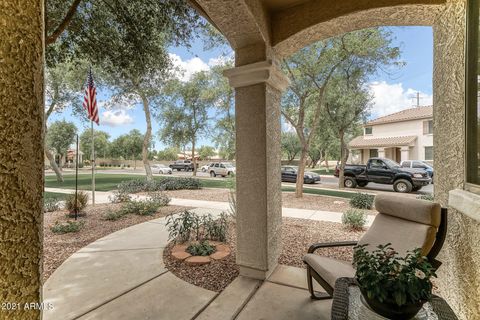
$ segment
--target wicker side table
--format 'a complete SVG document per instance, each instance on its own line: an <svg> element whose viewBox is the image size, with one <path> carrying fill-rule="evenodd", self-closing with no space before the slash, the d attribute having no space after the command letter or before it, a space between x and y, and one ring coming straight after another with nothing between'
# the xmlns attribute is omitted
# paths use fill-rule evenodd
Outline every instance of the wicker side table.
<svg viewBox="0 0 480 320"><path fill-rule="evenodd" d="M363 312L363 316L358 316L358 312L353 312L354 310L349 310L349 308L352 304L350 300L352 292L359 292L359 288L350 288L357 286L353 278L340 278L336 281L334 290L331 314L331 320L350 320L365 319L365 312L373 314L380 319L386 319L368 310ZM423 317L416 317L413 319L423 319L454 320L458 320L454 313L445 300L435 295L434 294L425 309L430 310L431 314L429 317L426 311ZM362 305L357 307L368 309L368 308ZM367 318L372 319L372 316L367 316ZM353 298L358 300L358 296Z"/></svg>

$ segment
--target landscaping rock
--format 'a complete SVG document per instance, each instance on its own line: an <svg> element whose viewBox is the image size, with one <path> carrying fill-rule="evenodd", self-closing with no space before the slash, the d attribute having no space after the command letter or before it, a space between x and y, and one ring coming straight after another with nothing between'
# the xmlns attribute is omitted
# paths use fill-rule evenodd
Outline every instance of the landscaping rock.
<svg viewBox="0 0 480 320"><path fill-rule="evenodd" d="M225 258L230 255L230 251L218 251L210 255L210 259L211 258L215 260L221 260Z"/></svg>
<svg viewBox="0 0 480 320"><path fill-rule="evenodd" d="M186 244L182 244L180 245L176 245L171 249L172 253L175 252L185 252L188 247L188 245Z"/></svg>
<svg viewBox="0 0 480 320"><path fill-rule="evenodd" d="M181 261L186 259L192 256L191 255L191 254L185 251L172 251L172 257L176 259Z"/></svg>
<svg viewBox="0 0 480 320"><path fill-rule="evenodd" d="M209 256L192 256L190 257L185 259L185 263L188 265L196 266L208 264L212 261L211 260Z"/></svg>

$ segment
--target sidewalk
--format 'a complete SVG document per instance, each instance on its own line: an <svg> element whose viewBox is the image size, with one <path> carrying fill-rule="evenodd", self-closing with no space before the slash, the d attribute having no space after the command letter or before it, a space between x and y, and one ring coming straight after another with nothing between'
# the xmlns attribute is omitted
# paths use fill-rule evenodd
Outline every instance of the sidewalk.
<svg viewBox="0 0 480 320"><path fill-rule="evenodd" d="M342 213L326 211L291 208L282 208L282 216L285 217L316 220L316 221L322 221L342 223L341 222ZM227 202L196 200L188 199L172 198L170 205L187 206L196 208L222 210L225 211L229 210L229 203ZM104 203L110 203L109 198L114 193L110 192L103 192L97 191L95 194L96 202L97 204ZM49 188L45 188L45 191L49 192L66 193L73 193L73 190L69 189ZM368 214L366 226L370 226L373 221L374 216ZM144 199L146 196L134 195L134 199Z"/></svg>

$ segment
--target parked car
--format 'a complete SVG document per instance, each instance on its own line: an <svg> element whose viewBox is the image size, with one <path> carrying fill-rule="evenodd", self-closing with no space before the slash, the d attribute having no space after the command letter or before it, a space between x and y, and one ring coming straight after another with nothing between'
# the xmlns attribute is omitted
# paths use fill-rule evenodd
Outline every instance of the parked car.
<svg viewBox="0 0 480 320"><path fill-rule="evenodd" d="M208 171L210 166L215 163L209 163L201 167L201 171L203 172L207 172Z"/></svg>
<svg viewBox="0 0 480 320"><path fill-rule="evenodd" d="M407 193L420 190L424 186L428 185L431 181L431 179L425 170L421 169L407 168L402 167L395 161L385 158L370 158L366 165L356 165L346 164L344 172L344 184L346 188L364 187L370 182L393 185L393 187L396 192ZM339 177L339 168L337 166L334 176Z"/></svg>
<svg viewBox="0 0 480 320"><path fill-rule="evenodd" d="M225 162L221 162L219 163L213 163L209 166L208 171L209 172L211 177L217 177L215 176L220 175L223 177L234 175L236 173L236 169L231 163Z"/></svg>
<svg viewBox="0 0 480 320"><path fill-rule="evenodd" d="M194 165L192 161L188 160L178 160L168 166L173 170L182 171L193 171L194 167ZM197 163L197 167L198 169L198 165Z"/></svg>
<svg viewBox="0 0 480 320"><path fill-rule="evenodd" d="M161 174L172 174L172 169L163 164L152 164L151 167L152 173Z"/></svg>
<svg viewBox="0 0 480 320"><path fill-rule="evenodd" d="M433 183L434 170L431 165L421 160L405 160L400 163L401 166L405 168L409 168L422 169L426 171L431 179L432 179L432 185Z"/></svg>
<svg viewBox="0 0 480 320"><path fill-rule="evenodd" d="M281 176L282 182L297 182L298 167L294 166L282 166L281 169ZM318 173L310 172L306 171L305 173L304 171L304 183L309 184L313 184L321 181L320 175L316 174Z"/></svg>

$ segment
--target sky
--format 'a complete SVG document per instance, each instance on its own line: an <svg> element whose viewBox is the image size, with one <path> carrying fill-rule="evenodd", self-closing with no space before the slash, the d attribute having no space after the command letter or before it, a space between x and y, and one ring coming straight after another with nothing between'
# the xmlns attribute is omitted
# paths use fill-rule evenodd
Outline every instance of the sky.
<svg viewBox="0 0 480 320"><path fill-rule="evenodd" d="M416 93L420 93L420 105L432 105L433 42L433 33L431 27L388 27L394 38L393 45L401 47L401 60L405 62L404 66L388 74L381 72L371 77L369 85L373 97L371 115L374 118L402 110L416 105ZM99 107L100 123L96 128L108 132L113 139L133 129L138 129L143 133L146 127L143 112L141 107L133 105L106 108L105 103L109 95L108 91L99 92L97 99ZM203 44L201 40L196 40L190 48L180 47L172 47L168 50L175 65L182 67L185 71L183 77L184 81L195 72L206 70L218 63L224 49L203 50ZM53 114L48 123L57 120L65 120L74 122L81 132L89 127L89 123L83 123L78 119L72 116L71 110L67 109L62 114ZM159 125L153 120L154 149L159 150L166 146L158 140ZM202 137L197 145L213 145L208 137Z"/></svg>

